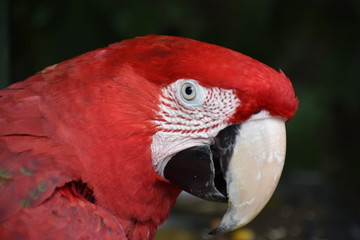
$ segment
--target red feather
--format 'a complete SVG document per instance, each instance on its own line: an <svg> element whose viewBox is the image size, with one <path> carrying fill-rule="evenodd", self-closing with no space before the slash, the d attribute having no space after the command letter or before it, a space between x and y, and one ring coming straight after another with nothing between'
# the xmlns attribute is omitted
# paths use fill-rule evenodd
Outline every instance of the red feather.
<svg viewBox="0 0 360 240"><path fill-rule="evenodd" d="M53 196L39 206L34 208L26 208L21 211L15 216L9 218L0 228L0 234L3 239L73 239L127 239L120 224L113 215L98 206L85 201L70 200L59 192L55 192Z"/></svg>
<svg viewBox="0 0 360 240"><path fill-rule="evenodd" d="M131 67L120 63L116 53L110 49L101 49L48 68L23 82L15 84L1 91L0 106L0 140L1 146L0 151L0 216L1 222L8 220L22 218L24 211L30 212L36 216L47 217L40 205L46 202L48 210L52 206L57 209L56 189L65 185L65 183L82 179L95 194L96 205L113 214L122 225L127 236L136 239L154 236L156 227L166 219L180 190L163 181L154 171L151 162L150 151L151 137L156 131L152 125L152 117L156 108L156 100L161 89L137 75ZM39 231L30 224L24 226L30 239L38 239ZM16 225L4 224L1 231L10 232L17 230ZM80 217L84 212L78 209L76 214ZM47 221L55 221L55 217ZM88 219L84 216L83 221Z"/></svg>

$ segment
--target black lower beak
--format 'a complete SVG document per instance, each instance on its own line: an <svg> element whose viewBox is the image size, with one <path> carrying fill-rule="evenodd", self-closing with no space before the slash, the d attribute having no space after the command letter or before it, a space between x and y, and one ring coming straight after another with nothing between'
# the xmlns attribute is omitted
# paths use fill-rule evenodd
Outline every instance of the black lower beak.
<svg viewBox="0 0 360 240"><path fill-rule="evenodd" d="M222 202L227 202L228 198L225 176L231 156L232 156L236 137L239 133L239 125L232 125L219 132L211 145L203 145L194 147L181 151L171 158L165 167L164 172L164 177L174 184L193 195L208 200Z"/></svg>

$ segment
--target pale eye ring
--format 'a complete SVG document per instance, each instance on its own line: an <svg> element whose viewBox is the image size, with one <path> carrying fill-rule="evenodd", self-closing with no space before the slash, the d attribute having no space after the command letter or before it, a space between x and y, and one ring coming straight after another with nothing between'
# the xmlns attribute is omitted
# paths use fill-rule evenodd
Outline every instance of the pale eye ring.
<svg viewBox="0 0 360 240"><path fill-rule="evenodd" d="M188 82L185 82L181 87L181 94L184 99L188 101L194 100L197 94L196 92L196 88L193 83Z"/></svg>

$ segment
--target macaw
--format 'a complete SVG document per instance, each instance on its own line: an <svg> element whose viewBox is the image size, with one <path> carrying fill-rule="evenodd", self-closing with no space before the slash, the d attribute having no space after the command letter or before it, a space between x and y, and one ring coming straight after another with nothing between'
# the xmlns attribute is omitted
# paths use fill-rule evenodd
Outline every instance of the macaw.
<svg viewBox="0 0 360 240"><path fill-rule="evenodd" d="M219 225L212 233L226 232L246 224L258 214L270 198L278 182L284 163L286 143L285 124L295 114L298 104L291 82L285 75L243 54L211 44L179 37L151 35L118 42L51 66L21 82L16 83L0 91L0 239L152 239L158 226L165 221L179 194L183 190L204 199L228 203L228 208Z"/></svg>

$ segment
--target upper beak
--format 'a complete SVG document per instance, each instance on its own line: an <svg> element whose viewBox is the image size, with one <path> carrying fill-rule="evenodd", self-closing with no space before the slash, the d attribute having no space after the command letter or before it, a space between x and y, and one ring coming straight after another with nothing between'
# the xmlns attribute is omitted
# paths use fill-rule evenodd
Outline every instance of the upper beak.
<svg viewBox="0 0 360 240"><path fill-rule="evenodd" d="M286 142L285 119L269 116L266 111L261 111L243 123L230 126L220 131L212 146L204 145L184 150L170 159L164 170L164 175L169 181L194 195L208 200L223 201L228 201L228 208L219 225L212 233L226 232L242 226L250 222L264 207L274 192L280 177L285 159Z"/></svg>

